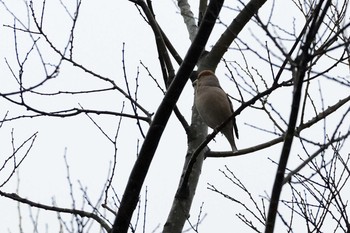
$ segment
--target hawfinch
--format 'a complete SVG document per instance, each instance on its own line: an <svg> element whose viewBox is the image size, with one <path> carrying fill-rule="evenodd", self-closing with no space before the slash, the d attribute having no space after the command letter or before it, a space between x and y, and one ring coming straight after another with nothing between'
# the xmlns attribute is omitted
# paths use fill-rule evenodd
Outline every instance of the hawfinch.
<svg viewBox="0 0 350 233"><path fill-rule="evenodd" d="M196 81L195 96L195 105L202 119L207 125L213 129L219 126L233 114L233 109L232 104L230 100L227 95L221 87L217 78L213 72L209 70L205 70L200 72ZM238 132L236 124L234 117L233 120L227 123L221 131L230 143L233 152L237 151L237 148L235 144L233 132L233 127L235 130L235 134L238 139Z"/></svg>

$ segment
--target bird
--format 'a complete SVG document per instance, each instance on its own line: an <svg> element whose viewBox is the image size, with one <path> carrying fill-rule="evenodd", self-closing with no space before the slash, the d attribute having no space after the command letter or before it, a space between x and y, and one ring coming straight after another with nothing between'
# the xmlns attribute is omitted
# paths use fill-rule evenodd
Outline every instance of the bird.
<svg viewBox="0 0 350 233"><path fill-rule="evenodd" d="M213 71L209 70L204 70L199 73L196 81L194 103L197 110L199 114L202 119L210 128L214 129L219 126L230 117L233 113L233 107L231 102L228 96L225 92L221 87L218 79ZM232 121L228 122L221 131L227 139L232 149L232 152L236 152L238 150L236 146L233 132L233 128L235 130L235 134L238 140L238 131L235 119L233 117Z"/></svg>

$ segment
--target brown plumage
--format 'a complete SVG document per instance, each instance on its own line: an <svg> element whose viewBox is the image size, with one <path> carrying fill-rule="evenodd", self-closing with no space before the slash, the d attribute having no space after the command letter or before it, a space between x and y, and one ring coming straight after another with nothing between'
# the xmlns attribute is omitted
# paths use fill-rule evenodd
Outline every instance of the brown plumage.
<svg viewBox="0 0 350 233"><path fill-rule="evenodd" d="M233 111L232 103L226 94L221 87L217 78L213 72L209 70L205 70L200 72L197 79L195 94L195 105L200 115L203 120L210 128L214 129L220 125L232 115ZM238 139L238 132L235 120L234 118L232 121L228 122L225 126L221 131L230 143L233 152L237 151L233 133L233 127L235 130L235 134Z"/></svg>

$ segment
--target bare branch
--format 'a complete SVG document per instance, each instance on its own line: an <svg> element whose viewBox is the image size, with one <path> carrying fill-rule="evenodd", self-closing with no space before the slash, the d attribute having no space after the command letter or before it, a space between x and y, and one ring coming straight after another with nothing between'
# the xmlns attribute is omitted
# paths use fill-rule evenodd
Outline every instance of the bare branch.
<svg viewBox="0 0 350 233"><path fill-rule="evenodd" d="M206 14L204 20L199 29L195 39L190 47L186 56L164 98L155 115L152 123L142 146L137 160L130 175L128 183L123 196L116 220L114 221L113 233L120 233L127 232L132 214L135 208L142 185L162 134L172 111L190 75L202 52L210 34L223 3L223 1L212 1L209 5L209 9Z"/></svg>
<svg viewBox="0 0 350 233"><path fill-rule="evenodd" d="M108 232L111 230L111 227L102 219L97 215L92 213L80 210L66 208L62 208L53 206L46 205L34 202L27 199L23 198L18 195L14 193L7 193L0 190L0 195L18 202L29 205L29 206L56 212L73 214L74 215L78 215L82 217L87 217L93 219L97 222Z"/></svg>

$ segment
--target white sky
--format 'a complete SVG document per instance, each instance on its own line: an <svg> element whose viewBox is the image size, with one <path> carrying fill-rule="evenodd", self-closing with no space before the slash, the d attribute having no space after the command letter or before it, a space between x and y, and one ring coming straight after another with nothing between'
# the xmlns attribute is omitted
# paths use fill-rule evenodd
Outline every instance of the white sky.
<svg viewBox="0 0 350 233"><path fill-rule="evenodd" d="M78 208L80 207L82 194L78 181L85 187L92 202L96 202L105 182L113 156L113 146L85 115L63 119L44 117L23 119L6 123L0 130L0 165L11 152L11 131L13 130L17 146L34 133L38 131L38 137L31 152L20 167L19 194L31 200L51 205L53 197L59 206L71 207L64 161L65 147ZM75 35L74 57L76 61L97 73L115 80L121 87L125 87L122 69L122 48L124 41L127 74L132 88L139 67L139 101L149 112L155 112L163 96L140 63L140 59L146 65L155 77L161 77L152 33L150 28L143 20L134 5L127 1L93 1L85 0L82 4ZM268 158L278 161L281 148L280 144L271 148L236 158L206 159L191 212L191 221L196 222L197 215L203 202L203 214L208 214L198 229L201 233L218 232L250 232L235 215L241 210L236 204L221 197L207 189L207 183L213 184L236 198L246 199L219 172L226 164L256 197L270 195L273 179L275 175L275 166ZM156 232L160 232L167 216L177 187L183 164L186 151L186 134L176 118L172 116L167 126L144 185L148 191L146 232L150 232L160 225ZM41 97L28 96L28 99L33 106L47 110L58 110L67 107L78 107L78 102L88 109L99 109L119 112L124 98L118 93L112 92L107 94L93 95ZM118 153L117 170L113 185L120 197L137 153L137 140L142 138L134 120L125 118L122 122L120 136L117 141ZM157 20L180 54L184 56L190 43L183 21L173 1L153 1ZM39 91L52 92L60 90L85 90L98 87L107 87L105 83L65 63L60 71L58 78L50 81ZM44 29L59 48L63 48L67 40L70 27L69 18L58 1L47 1ZM265 128L271 128L271 123L265 124L267 119L257 117L253 110L246 110L237 119L240 135L237 146L244 148L266 141L273 136L252 128L245 123L252 124ZM1 92L13 91L16 85L3 58L15 67L13 32L9 27L0 26L1 39L0 48ZM19 232L17 203L0 197L0 232ZM290 3L276 6L276 13L283 10L283 14L275 13L273 16L282 28L292 30L293 17L296 17L296 30L300 30L300 24L304 21ZM38 232L57 232L58 226L55 213L39 210ZM30 61L25 68L25 81L27 85L39 82L43 77L36 55L31 55ZM193 87L188 83L178 103L179 108L189 122L193 100ZM119 121L117 117L91 115L112 138ZM291 88L283 98L276 94L274 103L287 120L289 113ZM0 98L0 119L9 110L9 117L27 113L24 109L10 104ZM25 22L27 17L23 0L5 1L10 10ZM220 64L217 72L223 87L229 94L238 98L238 94L233 92L235 85L226 78L224 65ZM269 80L270 68L253 56L247 55L251 66L258 68L260 73ZM29 217L28 206L21 205L22 221L26 233L34 228ZM31 45L24 33L18 32L19 46L22 59ZM217 135L216 141L209 144L212 150L226 150L230 147L222 135ZM13 19L1 4L0 11L0 25L13 25ZM344 96L340 88L336 95L325 98L325 107L331 105ZM17 181L15 176L1 190L11 193L16 191ZM213 44L223 31L223 26L217 25L207 47ZM228 23L237 13L224 8L221 19ZM325 95L339 86L326 82L321 84ZM247 44L253 41L247 26L240 36ZM44 48L43 54L47 60L54 63L58 57ZM225 57L240 62L241 58L237 51L229 51ZM271 5L267 4L259 13L264 20L269 16ZM321 136L322 124L306 133ZM262 41L268 40L263 31L254 31ZM299 164L298 159L291 159L289 164L292 169ZM0 174L0 184L7 176L10 168ZM125 101L125 112L131 113L130 103ZM291 156L295 156L299 148L293 148ZM190 1L196 13L196 1ZM147 125L143 123L143 128L146 133ZM38 211L34 209L33 214L35 218ZM137 232L143 232L140 224ZM36 6L40 5L40 1L34 1ZM37 43L44 44L43 38ZM348 144L343 152L350 149ZM315 99L319 90L315 89ZM114 222L114 217L110 217L110 221Z"/></svg>

